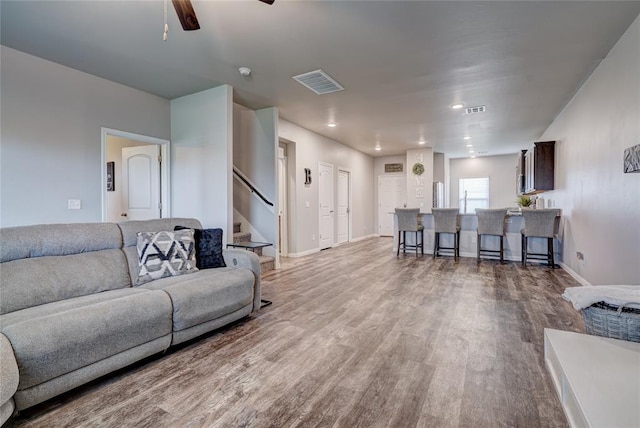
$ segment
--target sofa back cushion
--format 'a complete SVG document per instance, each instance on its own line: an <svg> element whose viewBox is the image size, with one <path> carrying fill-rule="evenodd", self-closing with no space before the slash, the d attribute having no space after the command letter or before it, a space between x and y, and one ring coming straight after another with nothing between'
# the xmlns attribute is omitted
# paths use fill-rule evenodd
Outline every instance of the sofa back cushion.
<svg viewBox="0 0 640 428"><path fill-rule="evenodd" d="M34 306L119 288L131 286L126 260L121 250L122 236L119 227L112 223L81 223L25 226L0 229L0 315Z"/></svg>
<svg viewBox="0 0 640 428"><path fill-rule="evenodd" d="M189 218L166 218L164 219L159 219L135 221L129 221L118 223L122 234L124 245L123 251L126 257L130 276L133 284L138 284L139 260L137 250L137 232L149 232L172 231L178 225L201 230L202 226L198 220Z"/></svg>

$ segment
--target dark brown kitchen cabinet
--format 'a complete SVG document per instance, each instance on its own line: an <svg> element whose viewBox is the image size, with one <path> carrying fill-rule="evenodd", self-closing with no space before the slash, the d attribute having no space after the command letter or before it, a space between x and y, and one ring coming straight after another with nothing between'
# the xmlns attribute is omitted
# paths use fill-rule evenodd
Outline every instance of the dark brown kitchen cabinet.
<svg viewBox="0 0 640 428"><path fill-rule="evenodd" d="M554 189L554 163L555 141L548 141L546 142L537 142L525 153L525 194L535 194L540 192Z"/></svg>

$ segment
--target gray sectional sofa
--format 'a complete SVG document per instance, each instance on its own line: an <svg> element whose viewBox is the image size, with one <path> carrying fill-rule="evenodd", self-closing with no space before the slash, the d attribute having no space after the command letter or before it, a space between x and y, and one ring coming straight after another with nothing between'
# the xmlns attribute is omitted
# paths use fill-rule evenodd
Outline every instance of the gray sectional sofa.
<svg viewBox="0 0 640 428"><path fill-rule="evenodd" d="M194 219L174 218L156 220L107 223L40 225L0 229L0 424L4 423L14 411L25 409L120 368L244 317L259 309L261 292L259 258L249 251L225 249L223 255L227 267L202 270L189 274L158 279L136 287L138 260L136 248L136 232L172 231L176 225L202 229L201 223Z"/></svg>

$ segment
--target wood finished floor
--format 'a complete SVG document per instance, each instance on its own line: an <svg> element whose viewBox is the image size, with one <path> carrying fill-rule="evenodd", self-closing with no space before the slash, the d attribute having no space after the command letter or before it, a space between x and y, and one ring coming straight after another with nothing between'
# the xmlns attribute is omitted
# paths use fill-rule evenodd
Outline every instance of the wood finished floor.
<svg viewBox="0 0 640 428"><path fill-rule="evenodd" d="M258 314L162 356L150 359L23 413L8 426L25 427L403 427L561 427L568 426L543 362L543 327L583 332L581 316L559 296L566 286L578 285L565 271L532 264L525 268L515 262L504 263L466 259L394 256L391 238L375 238L331 249L312 256L285 260L282 269L265 275L262 296L275 302Z"/></svg>

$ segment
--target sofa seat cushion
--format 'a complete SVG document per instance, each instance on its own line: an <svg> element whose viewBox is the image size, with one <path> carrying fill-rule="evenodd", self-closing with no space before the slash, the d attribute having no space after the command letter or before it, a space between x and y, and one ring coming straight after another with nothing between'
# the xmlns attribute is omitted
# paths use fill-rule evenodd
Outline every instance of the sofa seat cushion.
<svg viewBox="0 0 640 428"><path fill-rule="evenodd" d="M254 295L254 287L255 277L252 271L248 269L217 268L204 270L179 278L163 278L140 286L149 289L163 290L170 296L173 304L173 331L179 331L224 316L252 304Z"/></svg>
<svg viewBox="0 0 640 428"><path fill-rule="evenodd" d="M13 347L20 372L19 390L25 389L161 337L171 334L171 301L165 292L143 289L118 289L36 306L0 316L0 328Z"/></svg>

